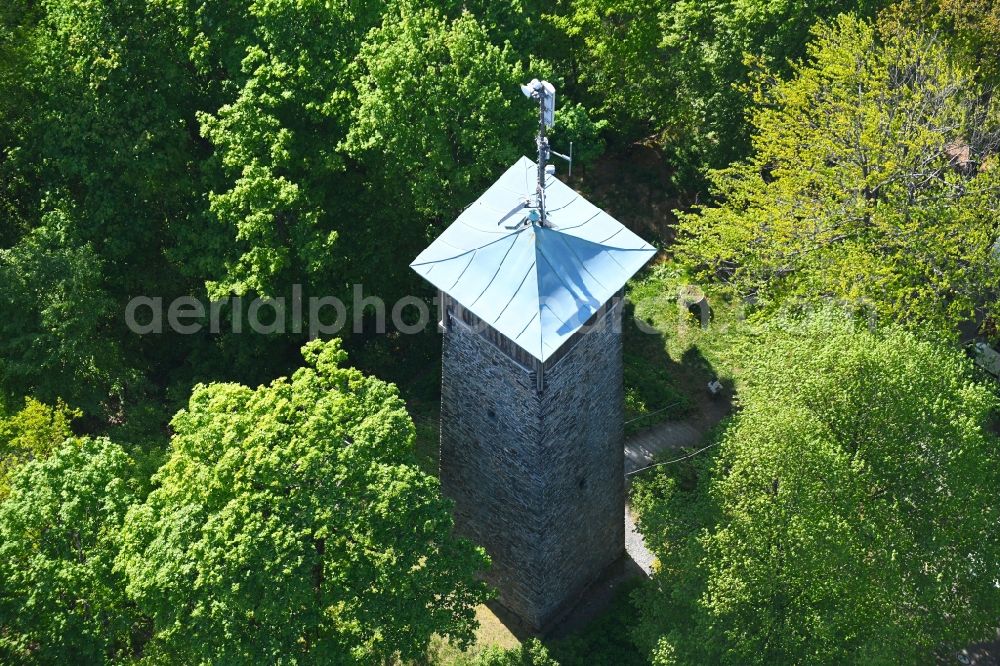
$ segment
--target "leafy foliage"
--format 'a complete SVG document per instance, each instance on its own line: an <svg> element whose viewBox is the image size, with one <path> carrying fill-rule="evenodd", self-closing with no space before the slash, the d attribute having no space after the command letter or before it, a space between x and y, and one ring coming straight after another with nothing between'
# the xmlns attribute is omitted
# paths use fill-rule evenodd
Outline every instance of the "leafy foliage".
<svg viewBox="0 0 1000 666"><path fill-rule="evenodd" d="M842 317L823 312L805 321L777 324L747 359L746 383L740 394L741 410L723 434L714 460L663 472L641 482L633 504L641 514L640 529L659 560L654 586L639 591L642 622L636 633L658 663L912 663L991 635L1000 604L996 578L1000 547L995 528L1000 512L997 495L1000 443L984 426L998 404L994 391L971 380L971 363L958 353L895 329L879 334L857 329Z"/></svg>
<svg viewBox="0 0 1000 666"><path fill-rule="evenodd" d="M29 461L14 472L11 494L0 502L0 627L0 657L6 663L104 663L128 656L133 626L140 619L124 595L124 581L113 565L119 546L119 529L127 509L134 500L128 456L118 446L105 439L67 440L48 458Z"/></svg>
<svg viewBox="0 0 1000 666"><path fill-rule="evenodd" d="M848 15L816 28L809 61L796 67L794 78L762 88L762 108L755 115L754 157L713 175L720 204L682 217L681 230L686 236L679 250L690 264L702 266L709 277L723 275L743 294L752 294L772 308L790 299L834 298L854 308L915 327L925 325L947 336L957 321L973 317L985 296L1000 285L994 246L1000 230L1000 171L996 155L1000 140L1000 105L976 86L971 72L961 65L933 33L903 25L901 17L889 15L878 28Z"/></svg>
<svg viewBox="0 0 1000 666"><path fill-rule="evenodd" d="M10 397L34 395L49 403L61 398L92 413L99 413L104 400L121 395L130 376L124 365L120 348L106 330L105 323L113 308L111 300L103 287L102 265L89 244L80 244L67 227L65 215L57 211L45 217L45 224L29 233L13 248L0 251L0 281L5 287L0 295L3 316L0 320L0 385Z"/></svg>
<svg viewBox="0 0 1000 666"><path fill-rule="evenodd" d="M338 215L340 200L350 200L351 179L344 177L344 159L335 149L346 132L351 102L349 68L367 30L379 20L381 3L321 2L317 0L263 0L249 4L246 15L234 27L245 49L237 72L230 73L238 87L237 97L214 113L199 113L203 135L212 142L229 186L210 195L211 211L227 230L226 272L210 286L214 295L255 293L277 295L295 280L324 284L323 273L328 272L339 225L350 217ZM200 51L227 63L231 36L225 32L217 37L201 32Z"/></svg>
<svg viewBox="0 0 1000 666"><path fill-rule="evenodd" d="M438 483L410 463L414 429L393 386L341 366L346 357L338 342L314 342L302 348L307 364L292 376L255 389L229 383L197 387L186 410L174 417L171 457L155 477L159 487L127 515L120 566L128 574L128 590L153 618L156 634L149 651L191 662L260 663L293 658L301 662L364 663L423 655L432 632L467 642L474 627L473 606L486 598L486 587L472 575L489 562L482 550L453 537L449 505L439 497Z"/></svg>
<svg viewBox="0 0 1000 666"><path fill-rule="evenodd" d="M403 6L398 17L390 11L380 28L370 34L360 54L356 83L359 99L345 147L353 156L369 159L386 180L387 197L409 193L409 208L428 218L447 219L478 195L482 186L521 156L517 146L532 136L531 107L520 100L518 87L525 75L509 44L493 45L486 30L467 12L450 21L435 9L414 9Z"/></svg>
<svg viewBox="0 0 1000 666"><path fill-rule="evenodd" d="M0 417L0 499L6 496L10 489L10 480L17 468L27 462L47 457L72 435L71 422L82 415L81 411L71 409L60 401L53 408L31 398L27 398L21 410L8 417Z"/></svg>
<svg viewBox="0 0 1000 666"><path fill-rule="evenodd" d="M632 640L631 631L637 611L632 598L633 591L642 585L643 579L634 579L625 583L614 591L614 599L602 615L591 621L581 630L569 636L551 642L548 647L549 652L556 662L565 666L648 666L648 659Z"/></svg>
<svg viewBox="0 0 1000 666"><path fill-rule="evenodd" d="M685 175L706 166L720 167L747 154L747 112L752 106L745 81L755 61L772 63L779 72L787 72L788 63L803 55L811 26L817 21L848 10L869 14L883 3L866 0L840 0L777 2L766 0L716 0L709 2L638 0L574 0L567 12L551 19L576 41L579 51L576 64L580 82L597 109L628 139L651 139L668 149Z"/></svg>
<svg viewBox="0 0 1000 666"><path fill-rule="evenodd" d="M559 662L550 657L547 649L537 638L531 638L515 648L504 649L493 647L487 648L476 660L476 666L559 666Z"/></svg>
<svg viewBox="0 0 1000 666"><path fill-rule="evenodd" d="M202 103L200 82L186 63L184 44L178 37L183 3L169 1L108 3L98 0L52 2L14 4L16 45L10 69L0 79L11 84L2 96L16 101L0 130L0 197L3 201L0 244L11 251L0 271L14 271L11 318L2 340L13 343L2 354L13 370L0 379L2 389L19 399L30 393L51 403L56 395L96 418L121 417L120 403L137 399L147 387L138 373L161 380L190 349L190 339L172 339L169 344L142 344L125 328L121 314L127 299L138 294L167 297L191 290L190 267L209 265L210 244L202 233L196 249L186 244L194 238L194 227L204 227L202 164L208 155L194 125L194 108ZM191 262L175 263L168 256L182 255Z"/></svg>
<svg viewBox="0 0 1000 666"><path fill-rule="evenodd" d="M742 296L769 315L790 302L842 299L925 334L953 334L956 322L996 313L998 211L998 9L989 0L908 0L870 25L883 0L668 0L470 1L382 0L257 0L239 5L208 0L10 0L0 8L0 459L0 550L0 662L85 662L123 660L356 662L419 657L432 631L466 641L485 591L471 576L485 563L482 553L455 538L435 481L412 467L412 426L390 386L342 367L339 346L307 346L308 367L294 373L305 334L220 334L135 336L121 324L125 305L133 296L287 296L297 283L310 295L352 297L352 282L388 301L422 288L405 263L518 155L532 152L534 113L516 85L536 75L558 83L559 105L552 146L565 153L571 140L582 183L597 199L648 190L662 195L644 216L668 240L674 202L719 202L683 217L681 254L691 270L735 286L727 304L711 289L714 324L741 330ZM736 556L770 567L778 556L739 522L731 468L700 461L641 484L644 527L672 587L642 597L651 609L638 635L659 661L706 656L687 640L706 635L725 655L798 654L792 642L750 648L761 630L786 627L819 632L813 662L841 653L881 658L903 641L874 647L872 625L913 633L913 655L976 633L977 621L937 584L912 573L922 565L978 601L954 551L950 561L892 519L915 513L912 484L860 505L861 483L890 477L889 467L844 468L838 435L794 395L761 435L742 420L733 429L772 453L759 464L807 475L806 461L829 468L843 486L809 485L841 501L836 511L810 506L803 518L824 522L823 532L748 503L763 528L788 534L797 548L837 540L838 552L864 556L855 578L820 577L832 570L818 549L787 584L816 586L791 600ZM631 416L682 414L710 375L733 379L732 336L703 331L676 306L677 281L656 270L636 286L636 312L670 335L626 334L626 393ZM924 472L961 490L956 471L985 447L959 425L984 399L972 388L966 413L920 366L899 366L923 389L942 398L904 416L852 415L860 403L843 398L844 420L936 427L933 436L973 442L954 454L927 447L911 467L899 457L895 485ZM388 335L345 340L365 371L409 382L407 398L417 412L436 402L437 337ZM617 647L600 627L591 640L494 656L523 661L610 659ZM903 570L908 585L836 612L828 604L864 584L882 591ZM783 433L823 445L802 460L780 445ZM67 441L75 417L81 430L123 441L130 458L104 439ZM872 524L909 549L888 560ZM654 159L617 175L638 141ZM715 193L704 192L703 170L747 157L712 176ZM150 491L130 512L115 570L124 507ZM787 605L754 618L748 609L776 600ZM764 477L740 490L750 499L771 481ZM225 308L224 318L248 312L248 299ZM851 374L874 405L885 397ZM917 343L899 332L897 343L925 358ZM968 518L973 533L994 505ZM951 525L919 513L949 538ZM939 628L945 611L957 617L952 631ZM862 506L860 527L842 517ZM436 437L431 417L422 426L428 443ZM902 447L903 435L888 427L886 438ZM719 635L724 621L747 632Z"/></svg>
<svg viewBox="0 0 1000 666"><path fill-rule="evenodd" d="M1000 6L988 0L939 0L938 4L941 15L953 30L959 43L972 64L980 69L984 77L994 85L1000 83L1000 16Z"/></svg>
<svg viewBox="0 0 1000 666"><path fill-rule="evenodd" d="M172 0L105 2L98 0L55 0L41 4L36 25L24 32L31 55L22 84L30 89L31 108L20 118L5 168L20 178L32 179L34 186L17 192L26 224L33 227L48 210L44 202L55 192L71 201L73 230L80 243L90 243L109 271L107 282L116 298L137 288L164 291L177 285L164 262L161 245L174 243L189 225L202 223L197 214L199 172L190 166L203 156L202 147L191 133L192 108L199 103L199 84L185 65L186 55L177 34L184 17Z"/></svg>
<svg viewBox="0 0 1000 666"><path fill-rule="evenodd" d="M607 130L609 124L607 120L594 120L582 104L577 103L560 107L552 134L552 145L567 151L572 143L573 151L573 165L585 169L594 162L605 151L605 142L601 134Z"/></svg>

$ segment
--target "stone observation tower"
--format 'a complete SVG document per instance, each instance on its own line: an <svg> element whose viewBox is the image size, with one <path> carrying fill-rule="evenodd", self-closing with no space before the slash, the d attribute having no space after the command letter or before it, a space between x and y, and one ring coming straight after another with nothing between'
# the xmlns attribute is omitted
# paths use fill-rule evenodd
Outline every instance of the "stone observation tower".
<svg viewBox="0 0 1000 666"><path fill-rule="evenodd" d="M494 562L486 579L499 590L499 602L535 630L545 630L624 550L623 395L621 320L623 284L656 253L653 248L553 176L545 128L553 123L554 89L545 82L534 81L523 90L540 104L539 162L522 157L473 203L410 266L441 291L443 342L440 474L443 492L454 501L457 531L485 547Z"/></svg>

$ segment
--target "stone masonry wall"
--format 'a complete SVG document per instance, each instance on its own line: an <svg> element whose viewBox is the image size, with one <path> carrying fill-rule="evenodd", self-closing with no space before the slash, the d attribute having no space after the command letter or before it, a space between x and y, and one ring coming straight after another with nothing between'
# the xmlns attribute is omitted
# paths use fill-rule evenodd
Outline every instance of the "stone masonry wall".
<svg viewBox="0 0 1000 666"><path fill-rule="evenodd" d="M523 366L453 316L444 335L443 354L440 476L444 493L455 501L456 530L485 547L494 561L486 579L500 590L499 602L537 631L555 619L624 551L623 402L620 305L615 305L593 329L568 343L574 347L543 372L543 389L538 393L535 369Z"/></svg>

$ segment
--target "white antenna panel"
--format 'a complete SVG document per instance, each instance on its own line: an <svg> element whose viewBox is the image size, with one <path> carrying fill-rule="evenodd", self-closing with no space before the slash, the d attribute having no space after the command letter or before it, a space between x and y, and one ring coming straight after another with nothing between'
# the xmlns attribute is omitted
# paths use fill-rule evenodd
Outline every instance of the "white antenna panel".
<svg viewBox="0 0 1000 666"><path fill-rule="evenodd" d="M544 92L544 96L543 119L546 126L551 128L554 124L555 100L555 89L553 85L546 81L541 81Z"/></svg>

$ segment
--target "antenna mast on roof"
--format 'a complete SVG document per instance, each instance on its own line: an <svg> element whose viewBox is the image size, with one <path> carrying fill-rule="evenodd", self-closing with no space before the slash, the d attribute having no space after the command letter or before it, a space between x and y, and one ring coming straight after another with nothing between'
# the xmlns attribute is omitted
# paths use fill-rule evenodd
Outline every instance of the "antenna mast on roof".
<svg viewBox="0 0 1000 666"><path fill-rule="evenodd" d="M536 204L538 211L541 225L546 227L545 192L545 178L547 174L554 174L554 166L547 165L550 153L567 160L570 165L570 171L572 164L572 143L570 150L570 155L566 156L551 150L546 135L546 128L551 128L554 124L555 98L555 88L550 82L533 79L529 84L521 85L521 89L525 96L538 101L539 107L539 129L536 139L538 155L537 164L537 171Z"/></svg>

